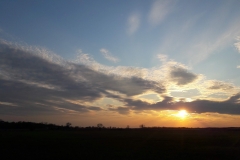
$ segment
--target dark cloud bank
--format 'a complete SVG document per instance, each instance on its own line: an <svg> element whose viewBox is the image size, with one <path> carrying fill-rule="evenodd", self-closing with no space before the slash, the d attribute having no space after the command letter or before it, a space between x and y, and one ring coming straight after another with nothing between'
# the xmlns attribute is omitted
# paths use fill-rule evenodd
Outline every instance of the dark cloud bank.
<svg viewBox="0 0 240 160"><path fill-rule="evenodd" d="M122 100L127 104L125 105L135 110L174 110L185 109L189 111L190 112L203 113L208 112L212 112L226 114L240 114L240 93L231 97L227 100L219 102L218 101L202 100L197 100L190 102L181 101L179 102L175 102L173 101L174 97L164 97L164 100L160 102L154 104L150 104L146 102L139 100L126 99Z"/></svg>
<svg viewBox="0 0 240 160"><path fill-rule="evenodd" d="M101 110L101 108L97 106L85 106L68 102L71 100L76 100L84 102L92 102L104 96L112 98L119 98L119 97L108 92L106 90L117 91L128 96L132 96L140 94L148 90L153 90L160 94L165 92L165 88L155 82L143 80L143 79L134 77L130 78L124 78L111 75L106 75L92 70L82 65L79 65L64 61L60 62L62 65L57 64L42 58L35 54L15 46L4 43L0 43L0 86L1 90L0 93L0 102L4 102L4 103L0 103L0 113L5 114L24 114L44 112L47 113L55 113L54 107L58 107L82 112L86 112L90 110ZM12 106L5 104L5 102L15 105Z"/></svg>
<svg viewBox="0 0 240 160"><path fill-rule="evenodd" d="M87 106L83 105L83 102L93 102L103 97L108 97L117 99L125 104L125 106L115 108L110 106L109 111L116 111L122 114L127 114L130 110L148 110L179 109L184 107L190 111L199 113L208 112L214 112L230 114L240 114L240 104L239 102L240 94L233 96L227 100L222 102L218 102L205 100L198 100L191 102L173 102L173 97L164 97L164 100L155 104L151 104L139 100L135 100L131 97L145 92L151 90L161 94L165 93L166 91L165 87L153 81L150 81L135 77L128 78L112 75L108 75L94 71L85 66L72 63L62 60L58 63L43 58L32 51L28 51L7 43L0 42L0 114L5 115L54 114L58 114L60 109L75 111L81 113L92 111L99 111L104 109L97 106ZM194 73L189 73L185 70L176 67L171 74L172 81L177 83L179 85L185 85L194 81L197 77ZM123 98L108 91L116 91L125 95L129 98ZM71 101L77 101L80 103L74 103Z"/></svg>

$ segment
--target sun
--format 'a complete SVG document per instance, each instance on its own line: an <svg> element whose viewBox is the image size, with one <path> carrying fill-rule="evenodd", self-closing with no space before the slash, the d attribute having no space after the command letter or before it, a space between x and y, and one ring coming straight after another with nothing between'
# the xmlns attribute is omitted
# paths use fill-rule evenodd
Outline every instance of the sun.
<svg viewBox="0 0 240 160"><path fill-rule="evenodd" d="M183 119L184 118L188 115L188 112L185 110L180 110L179 112L178 110L177 116Z"/></svg>

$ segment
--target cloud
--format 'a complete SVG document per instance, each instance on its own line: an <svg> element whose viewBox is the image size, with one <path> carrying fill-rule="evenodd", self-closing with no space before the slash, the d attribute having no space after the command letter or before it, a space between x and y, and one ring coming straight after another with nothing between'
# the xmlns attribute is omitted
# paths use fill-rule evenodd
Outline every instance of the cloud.
<svg viewBox="0 0 240 160"><path fill-rule="evenodd" d="M185 101L183 101L175 102L173 97L163 97L164 99L160 102L158 102L154 104L147 103L140 100L124 99L125 105L126 106L130 107L131 110L178 110L183 108L187 110L188 112L205 113L210 112L226 114L240 114L240 93L237 94L232 96L228 99L224 101L219 101L201 100L197 100L189 102Z"/></svg>
<svg viewBox="0 0 240 160"><path fill-rule="evenodd" d="M171 106L171 102L175 100L174 99L173 97L164 96L166 97L162 97L165 98L160 102L156 102L158 103L151 104L147 102L139 100L128 99L124 99L123 102L127 103L124 105L129 107L133 110L156 110L154 109L159 110L168 110L173 108L169 106Z"/></svg>
<svg viewBox="0 0 240 160"><path fill-rule="evenodd" d="M17 105L12 103L6 102L1 102L0 100L0 105L7 106L17 106Z"/></svg>
<svg viewBox="0 0 240 160"><path fill-rule="evenodd" d="M234 42L234 45L240 54L240 42L236 42L235 44ZM240 37L237 37L237 40L240 41Z"/></svg>
<svg viewBox="0 0 240 160"><path fill-rule="evenodd" d="M233 14L232 9L235 4L232 2L227 1L223 3L216 6L215 10L206 10L200 13L193 10L191 11L186 11L182 20L171 21L171 25L167 27L163 34L157 50L160 53L176 53L181 54L181 57L185 59L190 66L194 66L208 59L212 55L218 53L232 45L234 39L240 32L240 22L238 17ZM170 12L174 14L174 15L178 13L178 8L176 5L176 12ZM165 26L169 24L166 20L166 23L159 23Z"/></svg>
<svg viewBox="0 0 240 160"><path fill-rule="evenodd" d="M28 48L28 46L17 46L10 43L1 42L0 45L0 86L1 90L0 95L0 107L1 105L0 113L12 114L47 113L56 114L56 111L68 111L72 110L79 113L93 111L98 111L102 110L101 107L88 105L83 102L93 102L103 97L107 97L119 99L120 97L108 91L116 91L129 97L141 94L150 90L160 94L166 91L164 86L156 82L133 76L127 77L111 74L106 74L93 70L87 66L81 65L64 60L43 50L39 49ZM88 55L84 54L82 57L92 60ZM77 99L80 103L74 103ZM44 51L42 55L40 51ZM9 108L10 105L14 107ZM54 59L55 56L58 59Z"/></svg>
<svg viewBox="0 0 240 160"><path fill-rule="evenodd" d="M137 31L140 25L140 15L138 13L134 13L130 15L128 19L128 29L127 30L128 34L132 35L133 34Z"/></svg>
<svg viewBox="0 0 240 160"><path fill-rule="evenodd" d="M150 24L153 26L159 25L166 17L170 12L171 11L170 6L170 1L168 0L155 0L151 7L148 19Z"/></svg>
<svg viewBox="0 0 240 160"><path fill-rule="evenodd" d="M126 107L115 107L111 105L108 105L108 110L110 111L114 111L119 113L120 114L124 114L125 115L130 113L130 108Z"/></svg>
<svg viewBox="0 0 240 160"><path fill-rule="evenodd" d="M239 42L234 43L234 45L240 54L240 36L239 36L235 39ZM240 65L238 65L237 68L240 68Z"/></svg>
<svg viewBox="0 0 240 160"><path fill-rule="evenodd" d="M164 62L161 67L154 67L149 69L137 67L128 67L124 66L112 67L102 65L97 62L87 54L83 54L78 57L77 63L83 64L96 71L104 73L110 75L117 75L121 77L132 78L130 77L135 77L149 81L151 81L163 84L169 83L171 82L170 86L174 83L179 85L183 85L191 83L196 81L200 79L202 75L198 75L193 73L189 71L188 67L184 65L173 60L168 60L166 55L161 54L157 57Z"/></svg>
<svg viewBox="0 0 240 160"><path fill-rule="evenodd" d="M210 112L214 112L226 114L240 114L240 105L239 101L240 95L239 93L235 95L224 101L219 101L201 100L197 100L189 103L185 103L188 109L192 111L192 112L196 111L198 113Z"/></svg>
<svg viewBox="0 0 240 160"><path fill-rule="evenodd" d="M157 57L161 62L166 62L168 58L168 56L164 54L158 54Z"/></svg>
<svg viewBox="0 0 240 160"><path fill-rule="evenodd" d="M119 59L113 56L107 49L103 48L101 49L100 50L100 51L104 57L108 60L112 62L116 62L115 63L119 61Z"/></svg>
<svg viewBox="0 0 240 160"><path fill-rule="evenodd" d="M225 82L213 80L210 80L206 83L208 83L208 88L206 89L215 90L230 90L234 88L235 87L231 84Z"/></svg>
<svg viewBox="0 0 240 160"><path fill-rule="evenodd" d="M190 72L184 68L178 67L171 67L170 72L170 78L174 83L175 81L177 85L185 85L191 83L197 79L199 77L195 74Z"/></svg>
<svg viewBox="0 0 240 160"><path fill-rule="evenodd" d="M143 68L119 66L118 67L104 66L95 61L89 54L85 54L79 50L79 54L76 61L67 61L45 49L33 47L17 45L7 42L0 41L0 86L1 90L0 95L0 114L16 114L20 115L35 114L60 114L64 113L71 114L77 114L103 111L104 109L98 106L95 102L103 98L112 98L122 103L122 106L109 108L108 110L117 112L121 114L128 114L133 110L173 110L177 109L181 106L185 106L189 111L208 112L230 113L235 112L238 114L239 100L239 93L224 101L217 101L197 99L190 102L181 100L179 101L168 94L170 90L185 90L194 89L200 91L202 97L214 93L231 95L237 92L237 88L232 84L221 81L202 79L202 75L192 73L188 67L180 63L168 59L163 55L159 56L166 61L159 67L154 67L149 69ZM159 102L153 101L149 102L140 100L139 96L149 93L154 93L163 100Z"/></svg>
<svg viewBox="0 0 240 160"><path fill-rule="evenodd" d="M199 86L199 90L204 97L207 98L212 98L216 99L218 96L221 99L225 99L229 96L234 95L232 94L237 94L239 91L239 87L234 86L232 83L224 82L225 81L211 80L204 80Z"/></svg>
<svg viewBox="0 0 240 160"><path fill-rule="evenodd" d="M134 67L128 66L119 66L115 67L111 66L107 66L100 64L93 59L90 55L86 54L81 54L77 60L77 64L83 64L95 71L99 73L103 73L107 75L112 75L123 78L132 79L132 77L141 79L142 80L150 82L155 85L159 84L164 91L157 94L165 94L172 95L177 92L178 97L184 94L182 92L187 92L191 90L195 90L195 94L188 93L188 97L196 99L196 98L200 98L212 100L221 100L225 99L230 96L239 92L239 88L230 83L217 81L226 87L232 87L234 88L222 89L210 89L215 86L212 82L217 80L208 80L204 75L200 74L193 73L189 67L181 63L175 61L162 54L159 55L159 58L163 60L161 66L149 68ZM147 90L150 91L155 92L156 89L151 89ZM133 94L127 94L133 96ZM144 90L146 92L148 91Z"/></svg>

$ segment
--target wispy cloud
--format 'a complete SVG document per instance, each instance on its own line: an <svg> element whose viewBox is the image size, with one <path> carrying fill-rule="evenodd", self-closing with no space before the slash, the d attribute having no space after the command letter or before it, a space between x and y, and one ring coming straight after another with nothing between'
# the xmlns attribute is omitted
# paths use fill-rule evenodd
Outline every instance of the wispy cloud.
<svg viewBox="0 0 240 160"><path fill-rule="evenodd" d="M234 45L240 54L240 36L239 36L235 39L239 42L234 43ZM240 69L240 65L238 65L237 68Z"/></svg>
<svg viewBox="0 0 240 160"><path fill-rule="evenodd" d="M1 102L0 100L0 105L9 106L17 106L17 105L12 103L6 102Z"/></svg>
<svg viewBox="0 0 240 160"><path fill-rule="evenodd" d="M113 56L107 49L103 48L101 49L100 50L100 51L104 57L108 60L112 62L116 62L115 63L119 61L119 59Z"/></svg>
<svg viewBox="0 0 240 160"><path fill-rule="evenodd" d="M237 38L238 42L234 43L234 45L240 54L240 36L238 37Z"/></svg>
<svg viewBox="0 0 240 160"><path fill-rule="evenodd" d="M234 84L230 84L225 82L213 80L210 80L207 82L208 86L207 88L211 90L230 90L234 88L233 85Z"/></svg>
<svg viewBox="0 0 240 160"><path fill-rule="evenodd" d="M137 31L140 25L140 17L139 13L132 13L128 18L128 26L127 30L128 34L132 35L133 34Z"/></svg>
<svg viewBox="0 0 240 160"><path fill-rule="evenodd" d="M150 24L153 26L159 25L166 17L170 12L171 11L170 6L171 1L167 0L155 0L151 7L148 19Z"/></svg>
<svg viewBox="0 0 240 160"><path fill-rule="evenodd" d="M185 57L189 64L196 65L207 59L212 55L220 52L224 49L232 45L235 38L239 33L240 22L238 17L232 15L231 8L234 4L230 5L225 5L225 0L223 4L219 4L214 11L212 10L207 10L201 13L189 12L193 14L185 15L182 21L172 22L170 27L166 30L166 34L159 45L158 53L166 53L170 54L175 52L181 54L182 57ZM237 47L240 45L236 43L235 46ZM227 4L230 1L226 1Z"/></svg>
<svg viewBox="0 0 240 160"><path fill-rule="evenodd" d="M199 91L204 95L209 97L210 96L216 94L228 95L235 94L238 92L239 92L239 88L238 88L232 84L227 82L215 80L205 80L200 87Z"/></svg>
<svg viewBox="0 0 240 160"><path fill-rule="evenodd" d="M164 54L158 54L157 57L161 62L166 62L168 58L168 56Z"/></svg>

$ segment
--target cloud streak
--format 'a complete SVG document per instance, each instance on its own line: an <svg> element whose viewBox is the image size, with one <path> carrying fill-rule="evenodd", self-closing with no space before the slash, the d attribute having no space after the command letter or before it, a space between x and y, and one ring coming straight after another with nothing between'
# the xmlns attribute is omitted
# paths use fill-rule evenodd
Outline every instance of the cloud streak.
<svg viewBox="0 0 240 160"><path fill-rule="evenodd" d="M140 25L140 15L138 13L135 13L131 14L128 18L128 27L127 31L129 35L131 35L135 33L138 29Z"/></svg>
<svg viewBox="0 0 240 160"><path fill-rule="evenodd" d="M219 3L216 7L214 11L210 7L203 12L190 12L186 11L186 13L190 13L192 14L187 14L181 17L181 21L178 20L171 21L171 24L167 25L168 29L163 33L161 41L159 44L158 52L161 53L169 53L167 54L177 53L187 61L189 61L184 63L188 63L194 66L201 64L201 62L206 61L214 54L219 53L233 44L233 41L239 33L240 22L238 17L233 14L232 9L235 4L233 1L228 1L223 3ZM189 6L194 5L195 2L189 2ZM179 11L177 4L174 9L177 9L175 13ZM237 41L234 46L238 48L239 45ZM159 23L165 26L169 23L167 22L165 23ZM184 7L181 10L188 9ZM172 16L168 19L172 20Z"/></svg>
<svg viewBox="0 0 240 160"><path fill-rule="evenodd" d="M235 44L234 42L234 45L240 54L240 42L236 42ZM237 40L240 41L240 37L237 37Z"/></svg>
<svg viewBox="0 0 240 160"><path fill-rule="evenodd" d="M163 0L155 0L151 7L150 12L148 18L149 23L153 26L157 26L158 25L162 23L160 22L163 22L166 17L170 12L171 11L170 6L171 1Z"/></svg>
<svg viewBox="0 0 240 160"><path fill-rule="evenodd" d="M115 63L119 61L119 59L113 56L107 49L103 48L101 49L100 50L100 51L104 57L108 60L112 62L116 62Z"/></svg>
<svg viewBox="0 0 240 160"><path fill-rule="evenodd" d="M240 36L238 36L236 40L239 42L234 43L234 45L240 54ZM239 70L240 66L240 65L238 65L237 67Z"/></svg>

